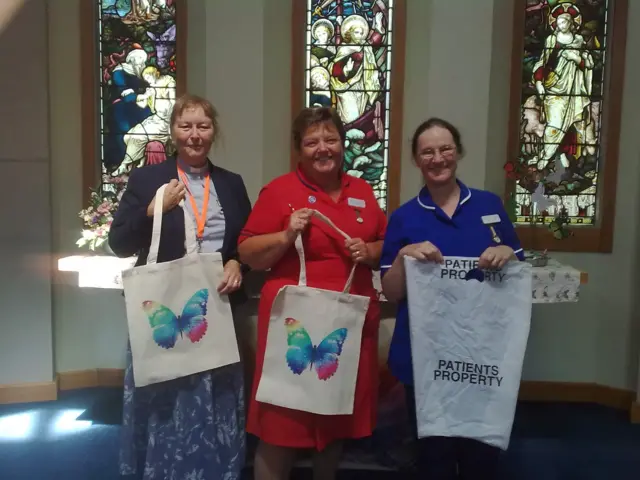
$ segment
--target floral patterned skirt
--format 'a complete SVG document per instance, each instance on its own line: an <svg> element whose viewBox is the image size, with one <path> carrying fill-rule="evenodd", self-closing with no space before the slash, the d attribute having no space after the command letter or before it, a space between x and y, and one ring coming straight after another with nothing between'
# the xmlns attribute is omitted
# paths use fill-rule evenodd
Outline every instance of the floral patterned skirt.
<svg viewBox="0 0 640 480"><path fill-rule="evenodd" d="M139 388L135 388L129 346L125 376L122 437L120 456L120 473L147 480L235 480L240 478L245 459L246 442L243 369L240 363L170 381Z"/></svg>

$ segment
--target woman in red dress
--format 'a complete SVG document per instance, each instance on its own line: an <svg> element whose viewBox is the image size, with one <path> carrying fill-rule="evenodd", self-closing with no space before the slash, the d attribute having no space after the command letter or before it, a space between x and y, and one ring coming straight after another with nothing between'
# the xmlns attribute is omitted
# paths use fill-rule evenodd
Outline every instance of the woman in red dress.
<svg viewBox="0 0 640 480"><path fill-rule="evenodd" d="M364 180L342 173L345 132L343 124L335 111L328 108L304 109L293 123L293 141L299 157L298 170L275 179L263 188L239 240L239 254L242 262L257 270L271 270L262 289L258 312L258 335L255 372L246 430L260 438L254 466L256 480L287 479L295 460L297 449L314 449L314 478L334 478L342 450L342 439L370 437L375 426L378 391L378 334L380 313L377 295L372 283L372 269L378 266L387 219L376 200L371 186ZM354 261L357 265L351 294L371 297L370 304L363 329L353 414L334 416L318 415L257 402L255 396L262 372L271 307L278 292L284 285L298 285L300 263L293 242L301 232L305 252L308 287L342 291ZM311 208L320 211L351 237L348 241L320 220L312 217Z"/></svg>

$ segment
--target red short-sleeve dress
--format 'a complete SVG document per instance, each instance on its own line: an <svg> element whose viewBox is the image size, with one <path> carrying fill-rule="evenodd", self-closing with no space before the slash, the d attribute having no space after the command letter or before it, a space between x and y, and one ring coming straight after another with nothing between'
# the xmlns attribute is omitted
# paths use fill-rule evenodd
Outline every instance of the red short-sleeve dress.
<svg viewBox="0 0 640 480"><path fill-rule="evenodd" d="M246 430L269 444L286 447L323 449L331 442L342 439L367 437L372 434L376 422L378 391L378 335L380 312L376 292L373 286L371 269L364 265L357 266L351 293L370 297L371 301L364 324L353 415L337 416L317 415L262 403L254 400L262 372L271 307L277 293L284 285L298 285L300 265L296 249L292 246L277 264L272 267L263 286L258 311L258 327L255 371ZM387 218L377 203L372 189L366 181L344 174L342 178L342 192L338 201L334 201L298 170L277 178L263 188L239 239L239 243L252 236L283 231L288 225L292 209L313 208L323 213L352 238L361 238L366 242L383 241ZM312 218L310 226L303 235L307 274L307 284L311 287L342 291L352 266L349 252L344 246L344 238L317 218Z"/></svg>

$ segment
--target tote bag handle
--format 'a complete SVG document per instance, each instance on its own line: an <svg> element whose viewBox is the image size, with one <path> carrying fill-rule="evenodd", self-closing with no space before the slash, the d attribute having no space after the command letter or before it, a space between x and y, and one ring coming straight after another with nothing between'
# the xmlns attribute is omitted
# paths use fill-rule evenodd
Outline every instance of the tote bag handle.
<svg viewBox="0 0 640 480"><path fill-rule="evenodd" d="M301 235L296 236L295 245L300 261L300 265L299 286L307 286L307 282L305 258L303 245ZM335 230L347 240L351 239L351 237L335 225L333 221L317 210L313 209L312 214ZM349 293L352 285L357 264L353 263L350 273L342 292L345 293Z"/></svg>
<svg viewBox="0 0 640 480"><path fill-rule="evenodd" d="M163 199L167 184L158 188L155 198L152 233L151 243L147 260L147 264L153 264L157 263L162 227L163 213ZM197 249L196 232L193 221L184 206L184 200L180 200L179 207L183 209L184 213L185 247L186 255L190 255L196 253Z"/></svg>

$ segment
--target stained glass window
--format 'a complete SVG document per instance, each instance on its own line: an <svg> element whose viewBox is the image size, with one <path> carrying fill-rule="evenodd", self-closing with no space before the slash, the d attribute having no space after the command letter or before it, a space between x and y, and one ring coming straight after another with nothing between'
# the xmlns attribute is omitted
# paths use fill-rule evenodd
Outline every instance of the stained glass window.
<svg viewBox="0 0 640 480"><path fill-rule="evenodd" d="M334 107L345 124L347 140L345 147L345 171L366 180L372 185L377 199L382 208L386 210L388 199L391 66L394 0L307 0L306 37L305 106L325 106Z"/></svg>
<svg viewBox="0 0 640 480"><path fill-rule="evenodd" d="M177 0L97 0L100 98L99 102L101 161L103 184L123 183L133 168L164 161L169 153L169 126L170 116L176 97L176 18Z"/></svg>
<svg viewBox="0 0 640 480"><path fill-rule="evenodd" d="M528 0L524 3L525 17L521 106L518 159L507 167L510 176L515 179L515 223L550 223L558 216L573 225L594 225L598 214L598 189L599 171L602 165L601 130L607 55L607 46L609 38L609 0Z"/></svg>

